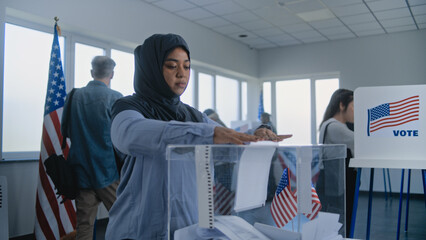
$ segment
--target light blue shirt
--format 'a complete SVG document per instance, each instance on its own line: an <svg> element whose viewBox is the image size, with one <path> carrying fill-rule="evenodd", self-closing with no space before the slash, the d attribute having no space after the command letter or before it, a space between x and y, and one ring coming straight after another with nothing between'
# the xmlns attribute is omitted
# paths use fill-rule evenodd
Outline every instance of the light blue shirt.
<svg viewBox="0 0 426 240"><path fill-rule="evenodd" d="M148 119L135 110L126 110L119 113L113 120L111 128L111 136L114 146L122 153L126 155L121 174L121 181L117 191L117 199L109 213L109 221L106 233L106 240L131 239L167 239L167 209L168 199L167 184L168 174L166 156L166 147L170 144L213 144L214 128L219 125L203 114L203 123L168 121L170 122ZM173 211L171 215L171 231L175 230L198 222L197 203L197 195L192 189L196 189L195 165L188 160L188 164L171 165L171 170L182 174L174 174L175 179L170 179L171 187L171 203Z"/></svg>
<svg viewBox="0 0 426 240"><path fill-rule="evenodd" d="M122 96L122 94L107 87L106 84L100 81L92 80L84 87L76 90L72 98L70 116L67 116L67 109L70 103L67 97L64 108L63 119L68 119L69 124L68 129L68 136L70 137L71 143L68 159L76 172L80 188L95 189L103 188L111 184L119 179L114 153L110 136L111 120L111 108L114 102Z"/></svg>

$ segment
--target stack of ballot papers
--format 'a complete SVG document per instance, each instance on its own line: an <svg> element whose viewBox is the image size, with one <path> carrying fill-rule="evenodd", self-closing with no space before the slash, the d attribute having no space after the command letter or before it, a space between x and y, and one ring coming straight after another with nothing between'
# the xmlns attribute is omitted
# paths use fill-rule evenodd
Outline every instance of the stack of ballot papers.
<svg viewBox="0 0 426 240"><path fill-rule="evenodd" d="M336 214L324 212L320 212L317 218L311 221L305 223L302 227L302 240L339 240L344 238L338 234L339 229L341 228L343 224L339 223L339 214Z"/></svg>
<svg viewBox="0 0 426 240"><path fill-rule="evenodd" d="M221 240L340 240L344 238L337 233L342 226L342 224L338 222L339 216L338 214L319 212L319 216L314 220L304 223L300 233L278 228L260 223L255 223L253 226L238 216L215 216L214 229L201 228L196 224L175 231L174 236L174 240L202 240L206 239Z"/></svg>

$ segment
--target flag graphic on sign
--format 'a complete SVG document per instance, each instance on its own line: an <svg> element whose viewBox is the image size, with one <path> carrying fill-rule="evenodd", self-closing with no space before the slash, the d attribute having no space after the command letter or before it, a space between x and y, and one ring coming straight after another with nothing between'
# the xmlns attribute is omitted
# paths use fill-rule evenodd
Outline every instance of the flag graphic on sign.
<svg viewBox="0 0 426 240"><path fill-rule="evenodd" d="M419 120L419 108L420 104L419 95L415 95L396 102L386 103L377 106L368 110L368 114L367 135L370 136L370 134L374 132L384 128L393 127L405 124L411 122Z"/></svg>
<svg viewBox="0 0 426 240"><path fill-rule="evenodd" d="M283 172L282 176L271 205L271 213L274 220L278 228L280 228L284 226L294 218L297 214L297 192L292 192L291 187L288 167ZM311 185L312 199L312 209L311 213L304 214L309 220L313 220L318 214L322 207L318 196L314 187Z"/></svg>
<svg viewBox="0 0 426 240"><path fill-rule="evenodd" d="M68 155L69 145L62 151L61 147L62 139L62 135L60 131L61 119L64 103L66 96L65 80L63 72L59 46L57 24L55 24L54 31L54 36L51 53L50 60L48 82L45 104L41 146L39 162L39 176L36 195L36 218L34 230L36 239L59 239L68 233L74 231L76 224L76 218L75 205L73 201L67 200L61 205L62 197L58 198L56 196L53 183L46 173L44 162L49 156L55 153L58 155L62 154L66 157Z"/></svg>

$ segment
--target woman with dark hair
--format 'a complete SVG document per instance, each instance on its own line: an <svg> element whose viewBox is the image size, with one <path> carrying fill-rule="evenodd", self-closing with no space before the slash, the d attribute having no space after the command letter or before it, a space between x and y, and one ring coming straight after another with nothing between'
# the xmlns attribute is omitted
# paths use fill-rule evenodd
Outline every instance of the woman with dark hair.
<svg viewBox="0 0 426 240"><path fill-rule="evenodd" d="M188 46L182 37L172 34L156 34L146 39L144 43L135 49L135 69L134 82L135 94L119 99L113 106L112 111L113 119L111 127L111 139L114 146L124 160L121 173L121 181L117 191L117 199L109 213L109 221L106 233L106 239L116 240L121 239L168 239L168 205L172 206L170 226L171 232L175 230L198 222L196 189L195 164L173 165L169 170L174 172L175 179L170 179L171 189L171 196L176 196L168 204L168 192L167 188L168 176L166 156L166 147L170 144L241 144L261 140L279 141L283 139L266 129L260 129L255 132L255 136L242 133L223 127L211 120L204 114L180 101L180 96L186 88L189 80L190 72L190 54Z"/></svg>
<svg viewBox="0 0 426 240"><path fill-rule="evenodd" d="M351 223L351 219L356 177L356 172L353 168L349 168L349 159L353 156L354 150L354 134L353 130L349 129L347 123L353 124L354 118L353 91L345 89L339 89L334 92L326 109L323 120L320 126L319 143L328 144L346 144L348 150L345 167L346 187L345 185L346 195L346 235L349 236L349 228ZM337 200L343 193L335 192L331 192L334 190L330 187L324 186L319 186L319 196L324 198L323 204L325 211L335 208L343 209L343 205ZM326 164L326 161L324 164L324 170L322 171L324 182L318 185L327 184L337 184L338 179L343 179L343 173L338 172L335 168L341 168L340 163L336 164L337 163Z"/></svg>
<svg viewBox="0 0 426 240"><path fill-rule="evenodd" d="M352 154L354 153L354 135L353 131L348 128L346 122L353 123L354 121L353 91L345 89L339 89L334 92L326 109L323 120L320 126L320 131L319 142L327 144L346 144L348 149L350 149Z"/></svg>

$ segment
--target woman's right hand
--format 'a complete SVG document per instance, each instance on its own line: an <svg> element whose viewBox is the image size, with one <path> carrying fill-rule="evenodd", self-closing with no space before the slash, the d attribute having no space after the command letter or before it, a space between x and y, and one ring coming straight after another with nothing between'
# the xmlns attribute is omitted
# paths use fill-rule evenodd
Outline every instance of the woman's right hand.
<svg viewBox="0 0 426 240"><path fill-rule="evenodd" d="M235 131L235 130L223 127L218 126L214 128L214 133L213 142L216 144L228 144L230 143L240 145L244 144L246 142L255 142L259 140L259 138L253 135L242 133Z"/></svg>

